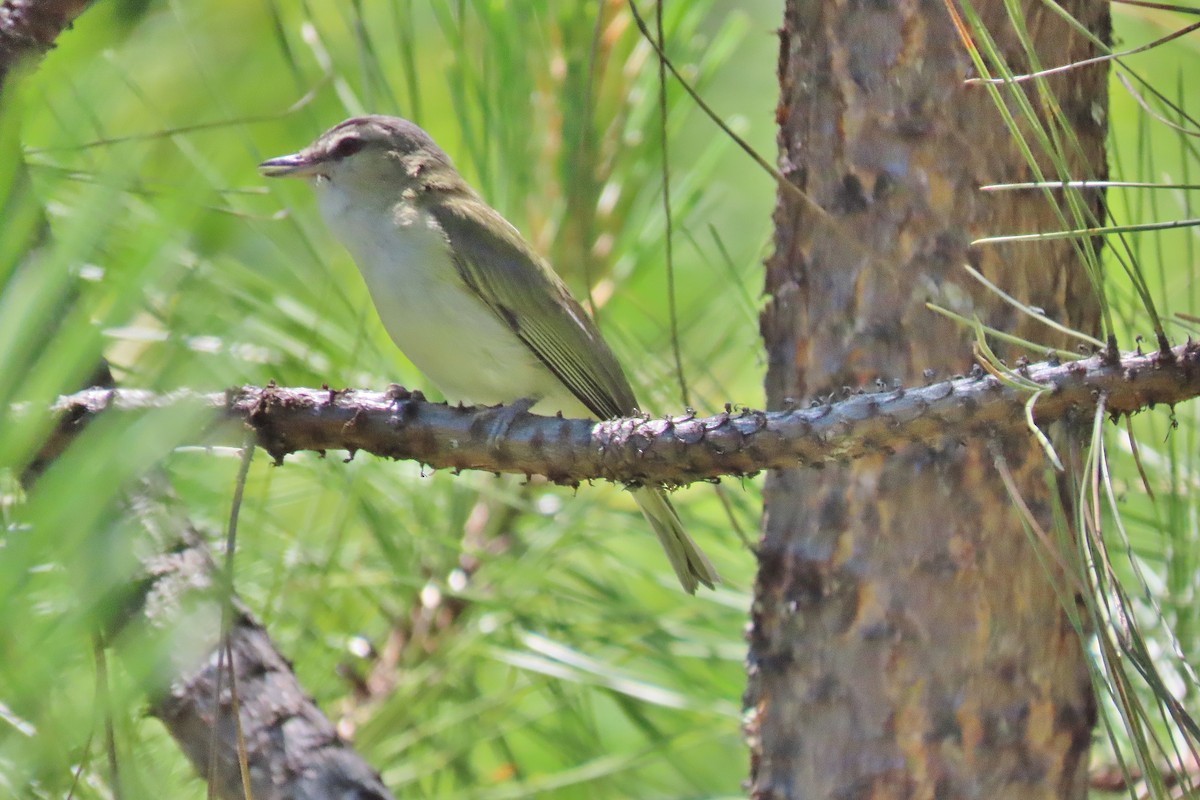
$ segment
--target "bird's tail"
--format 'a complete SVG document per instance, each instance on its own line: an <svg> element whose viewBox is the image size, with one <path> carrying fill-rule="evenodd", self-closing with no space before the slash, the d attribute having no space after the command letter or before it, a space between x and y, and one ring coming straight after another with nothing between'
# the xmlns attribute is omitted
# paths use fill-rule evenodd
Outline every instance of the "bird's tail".
<svg viewBox="0 0 1200 800"><path fill-rule="evenodd" d="M671 564L684 589L690 594L694 594L700 582L711 589L720 579L710 562L685 531L675 510L662 490L644 487L633 490L633 496L652 527L668 557Z"/></svg>

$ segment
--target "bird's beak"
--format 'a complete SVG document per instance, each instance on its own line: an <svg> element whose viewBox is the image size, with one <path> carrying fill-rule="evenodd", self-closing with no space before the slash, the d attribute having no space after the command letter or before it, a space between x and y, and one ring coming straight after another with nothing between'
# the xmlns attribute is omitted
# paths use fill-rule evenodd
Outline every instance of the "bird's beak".
<svg viewBox="0 0 1200 800"><path fill-rule="evenodd" d="M303 177L315 175L320 166L321 162L302 152L269 159L259 164L258 169L261 175L265 177L286 177L290 176Z"/></svg>

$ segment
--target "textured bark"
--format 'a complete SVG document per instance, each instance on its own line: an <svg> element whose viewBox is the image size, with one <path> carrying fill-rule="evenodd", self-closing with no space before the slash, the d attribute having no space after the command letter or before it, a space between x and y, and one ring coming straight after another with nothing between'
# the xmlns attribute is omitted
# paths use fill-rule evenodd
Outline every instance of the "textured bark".
<svg viewBox="0 0 1200 800"><path fill-rule="evenodd" d="M377 773L343 740L300 685L290 665L236 597L228 640L234 662L225 664L217 693L222 607L219 573L208 552L203 535L194 527L161 477L149 476L128 496L126 519L141 550L153 553L143 557L144 572L139 583L116 588L110 597L96 598L97 605L110 602L120 610L108 634L121 654L132 643L157 647L156 669L147 674L140 660L132 671L145 679L151 713L159 718L201 775L213 777L212 796L236 800L251 796L263 800L312 800L334 797L350 800L391 800ZM0 90L13 67L51 49L57 36L88 6L86 0L0 0ZM29 269L47 229L41 208L24 196L32 189L21 156L16 122L9 108L0 102L0 153L18 164L12 186L0 188L0 223L11 244L23 242ZM78 435L92 416L67 414L21 477L26 491L35 492L38 477ZM238 729L233 723L231 681L236 679L241 726L252 792L243 791L238 763ZM100 362L90 379L93 385L112 386L107 362ZM63 310L70 307L73 295L60 299ZM51 326L67 315L47 318Z"/></svg>
<svg viewBox="0 0 1200 800"><path fill-rule="evenodd" d="M141 575L129 584L116 586L95 602L111 614L105 633L118 655L127 656L149 699L149 713L159 719L201 777L211 778L211 796L226 800L317 800L334 797L350 800L392 800L378 775L339 735L298 682L292 666L238 598L233 595L227 643L233 661L224 659L222 573L210 556L204 534L192 524L163 476L151 473L130 489L121 517L131 551L140 551ZM42 450L21 479L27 491L36 492L39 474L61 451L63 445L81 432L86 420L64 423L52 446ZM243 789L238 753L244 750L250 791Z"/></svg>
<svg viewBox="0 0 1200 800"><path fill-rule="evenodd" d="M1048 521L1050 495L1039 450L1026 438L962 444L949 428L940 447L917 446L821 472L785 471L770 475L750 643L749 688L753 796L760 798L938 797L1036 798L1082 797L1095 706L1081 645L995 471L996 454L1002 455L1032 513ZM827 219L782 193L777 202L775 254L769 259L762 330L768 354L767 405L780 409L788 397L808 397L885 378L917 383L924 369L963 371L971 361L970 335L925 310L927 299L1039 341L1055 343L1046 330L973 285L960 266L967 262L1010 293L1083 330L1096 331L1097 311L1084 271L1066 242L971 249L969 241L987 234L1061 229L1048 202L1012 193L981 195L978 185L1031 179L986 91L962 85L971 70L941 2L789 0L781 38L780 168L831 215ZM1071 158L1078 177L1104 175L1105 71L1077 70L1051 84L1082 146ZM1023 1L1030 33L1046 64L1062 64L1097 54L1043 5ZM1015 71L1028 68L999 2L975 4ZM1107 5L1075 1L1065 7L1102 39L1108 36Z"/></svg>
<svg viewBox="0 0 1200 800"><path fill-rule="evenodd" d="M819 466L890 453L912 443L940 445L950 430L958 440L989 440L1001 435L1032 440L1025 413L1031 390L1008 385L980 368L971 374L917 388L835 394L803 409L767 412L742 408L707 417L631 418L599 422L517 414L501 437L494 437L495 410L453 407L386 392L248 386L208 395L183 390L165 394L126 389L92 389L59 398L51 410L61 422L45 449L55 455L88 421L101 414L137 416L168 407L210 416L195 444L240 444L247 426L255 431L258 443L279 461L293 452L337 450L418 461L431 467L542 475L565 485L594 479L674 485L777 468ZM1043 387L1031 411L1039 427L1071 418L1092 419L1100 402L1108 415L1132 414L1158 404L1172 405L1200 396L1200 343L1186 343L1164 352L1123 354L1111 364L1107 355L1063 363L1030 364L1015 370L1021 380Z"/></svg>
<svg viewBox="0 0 1200 800"><path fill-rule="evenodd" d="M164 487L136 501L134 517L156 533L178 541L175 548L147 559L148 580L140 621L160 647L159 687L148 686L151 714L161 721L201 777L210 778L213 796L227 800L317 800L336 797L345 800L392 800L377 773L345 742L300 685L287 659L276 649L267 632L235 598L228 640L233 663L221 660L221 608L219 571L211 560L202 537L171 504ZM235 708L240 724L250 782L249 793L242 787ZM237 692L237 706L233 705L233 685Z"/></svg>
<svg viewBox="0 0 1200 800"><path fill-rule="evenodd" d="M0 85L12 68L21 62L39 56L52 48L57 37L65 29L85 10L89 0L3 0L0 4Z"/></svg>

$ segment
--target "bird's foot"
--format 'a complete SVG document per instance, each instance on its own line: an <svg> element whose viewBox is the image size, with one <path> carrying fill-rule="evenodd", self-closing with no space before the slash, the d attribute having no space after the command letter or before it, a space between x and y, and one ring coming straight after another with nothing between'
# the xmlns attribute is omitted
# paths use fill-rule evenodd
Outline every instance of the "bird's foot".
<svg viewBox="0 0 1200 800"><path fill-rule="evenodd" d="M488 421L487 430L487 446L489 450L499 450L502 444L516 418L526 413L538 402L538 398L520 398L506 405L495 408L489 414L493 417Z"/></svg>

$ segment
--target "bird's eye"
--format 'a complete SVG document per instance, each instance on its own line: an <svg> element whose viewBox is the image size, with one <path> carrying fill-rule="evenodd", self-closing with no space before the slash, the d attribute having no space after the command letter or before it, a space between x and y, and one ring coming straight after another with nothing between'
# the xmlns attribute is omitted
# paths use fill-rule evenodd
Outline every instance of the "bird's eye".
<svg viewBox="0 0 1200 800"><path fill-rule="evenodd" d="M364 140L354 136L348 136L339 140L330 152L330 157L339 160L349 157L359 152L365 145Z"/></svg>

